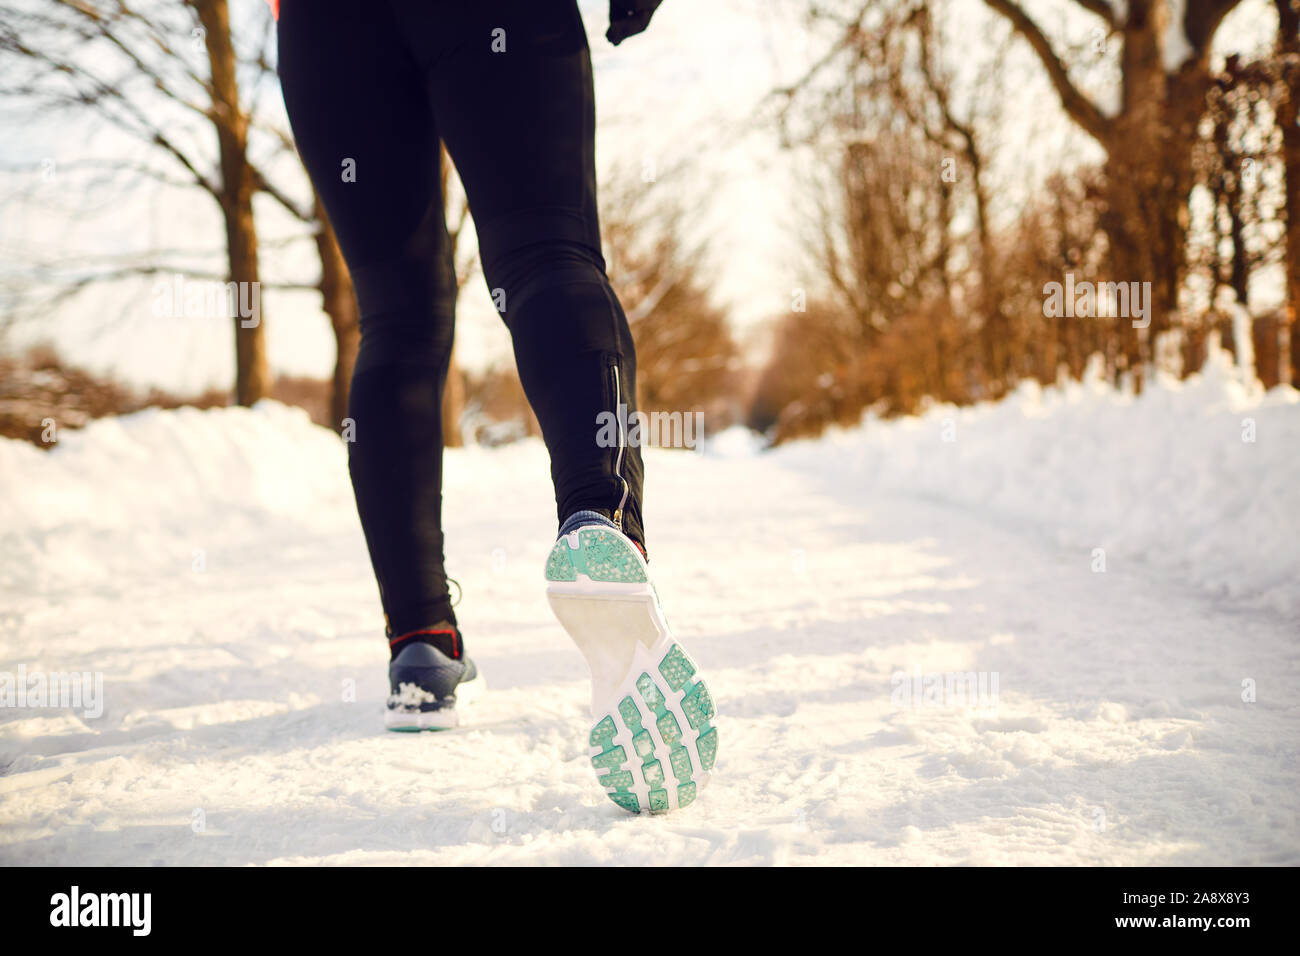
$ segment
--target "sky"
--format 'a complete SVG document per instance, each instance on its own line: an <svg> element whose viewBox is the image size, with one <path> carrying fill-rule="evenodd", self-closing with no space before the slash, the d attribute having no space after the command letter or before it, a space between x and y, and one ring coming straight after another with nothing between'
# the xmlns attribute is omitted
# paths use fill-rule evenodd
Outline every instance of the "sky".
<svg viewBox="0 0 1300 956"><path fill-rule="evenodd" d="M704 268L714 300L724 306L751 359L761 360L769 321L789 309L793 290L809 283L800 238L811 210L806 188L813 158L807 149L781 150L775 130L752 119L769 91L801 74L826 43L805 27L802 0L665 0L647 32L614 48L604 40L608 6L603 0L581 0L592 49L597 96L597 165L605 183L613 170L638 171L649 156L664 171L653 188L668 190L689 209L692 239L708 239ZM164 280L150 279L84 293L53 314L9 332L12 344L51 339L69 359L141 386L157 385L182 393L227 386L234 376L230 320L214 316L178 318L153 314ZM64 176L42 181L28 171L22 182L7 174L0 234L0 269L19 267L30 256L94 254L146 247L220 250L221 221L212 201L194 191L150 189L69 195ZM997 58L1007 85L992 177L1006 213L1061 164L1097 157L1096 146L1062 119L1054 97L1024 44L1002 47L1003 24L975 0L954 0L944 26L950 32L950 65L960 76L975 77ZM333 339L317 293L266 290L263 305L272 369L279 374L329 376L334 356ZM116 135L63 118L51 122L0 111L0 162L8 169L137 150ZM462 291L457 321L458 362L471 369L511 363L509 340L478 273ZM303 233L262 196L257 208L265 280L312 279L316 269L310 241L284 242ZM1085 45L1095 22L1060 0L1028 4L1043 26L1066 44ZM259 0L231 0L237 29L266 15ZM267 117L285 126L278 88L270 87L261 95ZM1077 71L1082 84L1103 90L1107 71L1103 63ZM297 196L306 197L306 177L291 165L282 168ZM219 254L193 260L212 272L224 269ZM1268 10L1263 0L1247 0L1247 7Z"/></svg>

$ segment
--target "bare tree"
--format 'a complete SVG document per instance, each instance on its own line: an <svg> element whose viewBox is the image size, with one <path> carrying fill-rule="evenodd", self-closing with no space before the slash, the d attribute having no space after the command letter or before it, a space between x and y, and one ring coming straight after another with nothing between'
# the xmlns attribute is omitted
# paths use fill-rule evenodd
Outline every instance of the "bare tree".
<svg viewBox="0 0 1300 956"><path fill-rule="evenodd" d="M188 0L182 5L128 5L122 0L46 0L4 4L0 35L0 52L11 67L19 60L25 69L11 70L3 93L28 99L40 110L88 111L118 130L164 153L189 181L211 196L220 209L226 227L227 280L246 290L260 288L258 246L252 207L255 178L248 156L249 113L241 106L237 62L226 0ZM236 352L236 401L247 405L266 395L270 386L263 322L257 322L234 320ZM161 103L173 113L200 118L215 129L218 153L214 163L176 133L151 103ZM152 263L140 271L155 271Z"/></svg>
<svg viewBox="0 0 1300 956"><path fill-rule="evenodd" d="M602 235L610 280L625 309L636 345L638 404L643 411L704 411L711 422L740 416L740 409L728 407L734 399L734 380L741 361L724 310L713 302L704 270L708 252L707 240L688 241L687 213L676 195L617 169L601 186ZM659 179L669 179L676 173L661 169Z"/></svg>
<svg viewBox="0 0 1300 956"><path fill-rule="evenodd" d="M248 158L248 115L241 104L235 51L231 33L227 0L187 0L192 6L202 27L209 65L210 116L216 129L219 151L220 178L214 192L225 219L230 281L242 288L260 288L257 234L253 217L253 195L255 191L255 176ZM264 330L260 318L255 324L235 320L236 374L235 397L238 404L249 405L270 393L270 377Z"/></svg>
<svg viewBox="0 0 1300 956"><path fill-rule="evenodd" d="M6 3L3 9L0 49L5 61L22 60L27 69L11 73L2 93L27 98L40 110L89 111L118 130L164 153L191 183L207 193L219 206L225 225L228 280L243 289L260 288L258 246L252 207L256 179L248 159L248 113L241 107L237 65L226 0L188 0L181 6L129 6L121 0L44 0L40 3ZM236 351L236 401L247 405L266 395L270 387L263 322L253 322L234 319ZM181 139L133 88L143 82L149 97L158 97L173 111L203 118L216 132L218 155L214 164ZM113 66L101 66L109 58L91 56L91 48L111 52ZM205 55L201 64L193 54L191 41L200 41ZM156 262L139 267L141 274L158 270Z"/></svg>
<svg viewBox="0 0 1300 956"><path fill-rule="evenodd" d="M1187 200L1195 181L1193 155L1208 93L1214 82L1210 59L1211 45L1221 23L1240 0L1185 0L1180 23L1170 21L1180 10L1167 0L1131 0L1119 5L1107 0L1074 0L1080 8L1100 20L1108 36L1118 36L1120 85L1117 110L1104 110L1076 84L1066 63L1038 24L1017 0L984 0L989 7L1005 18L1035 53L1070 119L1099 143L1106 152L1106 213L1103 223L1111 242L1111 268L1123 278L1152 281L1151 337L1170 327L1184 273L1187 238ZM1137 331L1126 317L1116 319L1124 362L1138 375L1145 352Z"/></svg>
<svg viewBox="0 0 1300 956"><path fill-rule="evenodd" d="M938 398L957 400L969 392L972 375L981 379L985 393L996 394L1020 371L996 287L985 137L996 96L958 97L937 21L943 17L930 0L854 1L846 5L817 6L810 15L814 23L828 24L839 36L830 53L789 87L776 91L783 141L802 141L827 156L825 180L814 187L814 217L807 246L813 269L824 283L823 301L782 321L811 330L810 339L825 343L833 334L839 343L825 354L825 370L816 374L811 356L804 356L808 388L820 396L818 402L800 402L800 415L841 414L857 400L860 407L883 399L893 407L909 406L925 388ZM977 93L986 94L1000 82L995 68L980 78ZM913 367L889 371L879 360L886 354ZM791 373L768 374L761 387L794 380ZM802 122L807 132L792 132Z"/></svg>
<svg viewBox="0 0 1300 956"><path fill-rule="evenodd" d="M148 146L164 164L123 160L108 164L124 175L204 190L218 202L226 227L225 244L229 282L258 282L260 288L318 290L336 342L329 420L339 430L346 414L348 388L359 340L357 307L351 280L325 209L314 193L305 204L263 172L276 159L295 150L289 131L260 117L256 99L262 90L276 85L271 53L275 25L264 13L256 41L237 48L225 0L188 0L180 5L118 0L10 0L3 5L6 26L0 34L0 50L26 69L2 91L29 100L34 110L91 114ZM317 279L306 282L263 282L252 202L257 192L267 194L307 230L321 268ZM245 327L236 320L236 401L247 404L266 394L270 386L263 326ZM53 298L62 299L98 281L165 272L196 272L169 265L168 250L138 252L130 263L88 273L70 282L64 277ZM210 155L202 138L184 135L173 119L187 115L216 129L217 154ZM89 68L86 43L97 43L106 49L105 66ZM61 165L67 170L107 164L89 159ZM251 140L260 134L260 163L253 162ZM179 167L180 177L163 172L167 164Z"/></svg>

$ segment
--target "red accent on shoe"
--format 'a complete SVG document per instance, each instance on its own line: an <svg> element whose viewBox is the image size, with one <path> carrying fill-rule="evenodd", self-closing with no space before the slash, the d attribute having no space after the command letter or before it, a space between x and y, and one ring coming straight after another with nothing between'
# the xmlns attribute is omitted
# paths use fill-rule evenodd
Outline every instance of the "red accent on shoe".
<svg viewBox="0 0 1300 956"><path fill-rule="evenodd" d="M454 658L459 659L461 655L460 640L458 633L455 628L440 628L436 629L423 629L409 632L389 640L390 648L394 647L399 643L413 637L421 635L444 634L452 635L453 641Z"/></svg>

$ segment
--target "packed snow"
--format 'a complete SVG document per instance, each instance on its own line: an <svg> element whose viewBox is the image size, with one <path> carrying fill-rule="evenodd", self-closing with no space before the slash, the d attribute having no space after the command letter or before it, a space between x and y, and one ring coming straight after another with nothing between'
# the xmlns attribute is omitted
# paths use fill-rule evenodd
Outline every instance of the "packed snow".
<svg viewBox="0 0 1300 956"><path fill-rule="evenodd" d="M61 434L53 451L0 442L0 696L54 673L94 675L77 706L0 706L0 864L438 864L517 863L1300 864L1300 481L1300 398L1290 388L1261 392L1220 357L1185 383L1158 380L1134 399L1096 381L1022 390L998 404L877 422L764 452L744 433L720 434L700 452L649 450L646 511L652 567L671 622L704 670L720 707L719 771L694 807L663 817L629 817L602 796L586 758L585 664L548 612L540 571L555 527L545 452L537 442L449 451L444 492L450 572L464 587L457 613L490 688L457 732L400 736L382 730L386 647L339 439L286 406L142 413Z"/></svg>

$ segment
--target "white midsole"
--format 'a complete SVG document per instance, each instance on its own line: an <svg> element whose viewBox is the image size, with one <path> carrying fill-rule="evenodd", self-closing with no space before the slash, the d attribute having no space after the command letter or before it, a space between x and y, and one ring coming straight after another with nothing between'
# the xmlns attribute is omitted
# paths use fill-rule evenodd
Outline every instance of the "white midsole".
<svg viewBox="0 0 1300 956"><path fill-rule="evenodd" d="M653 591L646 592L598 591L576 589L567 581L568 587L554 590L548 588L548 599L553 611L587 661L592 680L591 707L593 718L616 706L631 671L636 669L636 677L646 652L661 648L665 654L673 639Z"/></svg>

